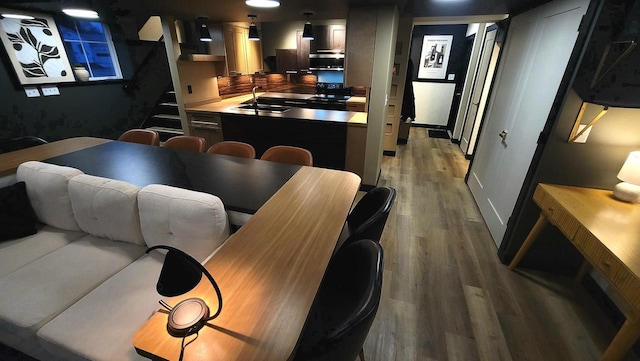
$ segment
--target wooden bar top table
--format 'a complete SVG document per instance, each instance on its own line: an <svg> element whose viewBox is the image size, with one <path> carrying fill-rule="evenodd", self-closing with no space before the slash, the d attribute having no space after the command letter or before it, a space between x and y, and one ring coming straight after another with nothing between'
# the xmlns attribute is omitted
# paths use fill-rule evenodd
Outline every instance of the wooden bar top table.
<svg viewBox="0 0 640 361"><path fill-rule="evenodd" d="M586 265L594 267L604 275L620 294L630 307L625 312L626 320L602 356L602 361L617 361L623 357L640 335L640 205L619 201L613 198L611 191L605 190L546 184L540 183L536 188L533 199L541 209L540 216L511 263L508 269L514 269L547 223L555 225L584 256ZM584 266L579 275L586 270Z"/></svg>
<svg viewBox="0 0 640 361"><path fill-rule="evenodd" d="M70 138L46 144L36 146L6 153L0 155L0 176L4 176L15 173L18 166L22 163L28 161L38 161L84 149L110 142L113 140L100 138L84 137L77 137L75 138Z"/></svg>
<svg viewBox="0 0 640 361"><path fill-rule="evenodd" d="M219 317L211 321L194 336L187 337L186 343L196 338L184 348L184 360L284 361L290 358L295 349L299 337L352 203L359 188L360 178L353 173L312 167L303 167L261 207L219 250L205 265L216 280L222 292L224 306ZM170 336L166 330L167 312L160 310L154 314L134 336L133 343L138 353L149 358L161 360L179 360L182 339ZM171 306L188 297L201 297L214 310L217 302L213 289L205 277L193 291L167 301Z"/></svg>

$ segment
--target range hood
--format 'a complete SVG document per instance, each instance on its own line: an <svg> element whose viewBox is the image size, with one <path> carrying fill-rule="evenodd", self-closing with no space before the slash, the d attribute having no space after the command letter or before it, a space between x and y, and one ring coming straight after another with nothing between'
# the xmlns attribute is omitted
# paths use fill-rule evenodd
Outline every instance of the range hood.
<svg viewBox="0 0 640 361"><path fill-rule="evenodd" d="M212 40L211 42L204 42L199 40L199 26L195 21L177 20L176 25L177 38L180 45L181 54L178 60L189 61L225 61L225 52L222 28L221 24L207 24Z"/></svg>

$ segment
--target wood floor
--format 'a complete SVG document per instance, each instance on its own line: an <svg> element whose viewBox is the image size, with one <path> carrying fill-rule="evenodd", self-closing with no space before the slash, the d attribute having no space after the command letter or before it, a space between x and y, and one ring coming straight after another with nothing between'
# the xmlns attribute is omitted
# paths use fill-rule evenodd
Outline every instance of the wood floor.
<svg viewBox="0 0 640 361"><path fill-rule="evenodd" d="M468 165L458 146L445 139L428 138L424 128L412 128L408 145L399 146L396 157L384 157L380 185L388 185L397 189L398 193L381 242L385 252L385 269L382 299L377 316L364 347L366 361L443 361L506 360L581 361L598 360L615 333L615 329L582 286L571 279L546 273L523 270L512 272L498 260L496 248L464 179ZM628 355L625 360L636 360L635 355Z"/></svg>

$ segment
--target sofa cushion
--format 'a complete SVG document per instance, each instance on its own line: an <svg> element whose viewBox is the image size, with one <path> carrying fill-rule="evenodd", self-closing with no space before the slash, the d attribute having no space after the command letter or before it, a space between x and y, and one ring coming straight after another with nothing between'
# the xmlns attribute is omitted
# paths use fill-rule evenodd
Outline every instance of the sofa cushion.
<svg viewBox="0 0 640 361"><path fill-rule="evenodd" d="M35 234L37 231L35 226L36 224L35 215L28 198L26 191L26 187L24 182L19 182L9 186L0 188L0 241L10 240Z"/></svg>
<svg viewBox="0 0 640 361"><path fill-rule="evenodd" d="M23 238L7 241L0 243L0 278L5 276L21 267L26 265L55 250L68 244L80 238L86 234L82 232L64 230L46 225L39 225L38 233Z"/></svg>
<svg viewBox="0 0 640 361"><path fill-rule="evenodd" d="M68 193L68 180L77 175L83 174L83 172L74 168L66 167L35 161L30 161L21 164L17 170L17 181L25 181L28 197L37 217L41 222L55 227L67 230L77 231L81 230L74 216L71 205Z"/></svg>
<svg viewBox="0 0 640 361"><path fill-rule="evenodd" d="M145 242L142 236L138 211L137 196L140 188L132 184L122 181L88 175L79 175L69 180L69 196L71 200L72 208L80 228L87 233L117 241L123 241L143 246Z"/></svg>
<svg viewBox="0 0 640 361"><path fill-rule="evenodd" d="M86 235L80 239L56 250L28 264L0 279L0 295L8 295L0 298L0 333L33 334L42 326L107 279L131 263L145 252L145 248L128 243L111 241L90 235Z"/></svg>
<svg viewBox="0 0 640 361"><path fill-rule="evenodd" d="M40 344L52 353L70 359L81 358L93 360L130 360L139 358L132 344L134 334L159 307L158 301L162 298L155 289L156 281L162 267L164 255L158 251L143 256L106 281L41 328L37 333ZM88 323L87 315L91 315Z"/></svg>
<svg viewBox="0 0 640 361"><path fill-rule="evenodd" d="M142 231L146 244L150 247L156 245L168 245L182 250L201 262L215 249L219 247L229 235L229 222L221 200L214 195L163 185L150 185L141 189L138 198Z"/></svg>

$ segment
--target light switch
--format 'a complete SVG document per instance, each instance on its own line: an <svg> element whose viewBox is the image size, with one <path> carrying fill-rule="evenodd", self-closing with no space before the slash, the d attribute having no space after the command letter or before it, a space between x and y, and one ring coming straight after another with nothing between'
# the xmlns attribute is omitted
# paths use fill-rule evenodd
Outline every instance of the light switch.
<svg viewBox="0 0 640 361"><path fill-rule="evenodd" d="M39 97L40 95L40 93L37 87L25 87L24 89L27 97Z"/></svg>
<svg viewBox="0 0 640 361"><path fill-rule="evenodd" d="M58 90L57 86L41 86L42 94L45 96L51 96L60 95L59 88Z"/></svg>

